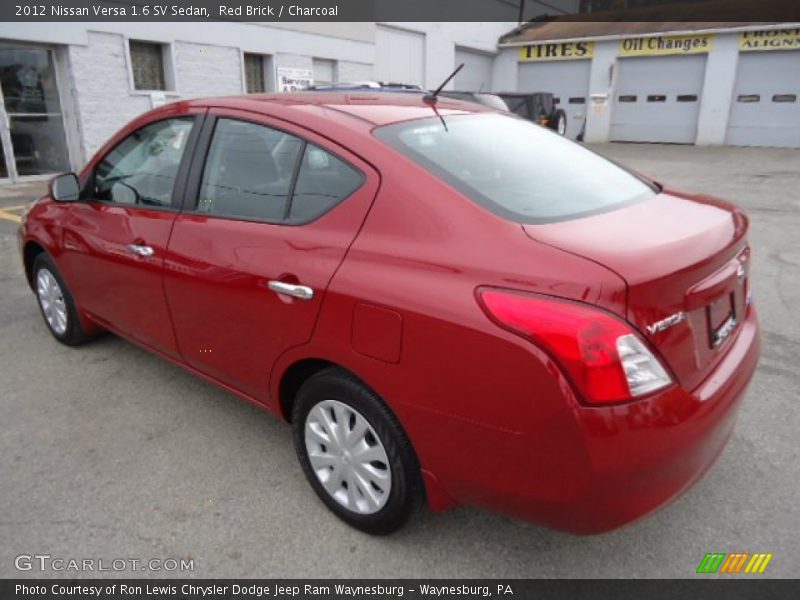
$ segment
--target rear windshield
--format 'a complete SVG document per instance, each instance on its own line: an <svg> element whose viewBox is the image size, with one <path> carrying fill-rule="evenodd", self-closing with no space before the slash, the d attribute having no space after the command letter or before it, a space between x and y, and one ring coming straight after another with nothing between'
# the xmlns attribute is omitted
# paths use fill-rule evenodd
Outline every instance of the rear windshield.
<svg viewBox="0 0 800 600"><path fill-rule="evenodd" d="M519 223L539 223L565 220L611 210L649 198L655 194L654 188L617 165L547 129L513 116L493 113L445 116L446 128L438 118L410 121L377 128L374 132L376 137L428 170L468 197L499 216Z"/></svg>

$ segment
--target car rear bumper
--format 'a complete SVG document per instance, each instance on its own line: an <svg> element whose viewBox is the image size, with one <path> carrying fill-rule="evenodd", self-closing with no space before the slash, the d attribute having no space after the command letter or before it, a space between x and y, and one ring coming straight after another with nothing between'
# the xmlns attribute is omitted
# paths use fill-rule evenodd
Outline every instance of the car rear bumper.
<svg viewBox="0 0 800 600"><path fill-rule="evenodd" d="M669 502L686 490L711 467L723 450L732 432L744 393L755 371L760 351L759 327L755 310L751 310L728 353L712 374L691 393L677 387L647 399L618 408L582 409L579 417L584 431L591 468L585 493L574 502L572 515L563 524L565 529L579 533L597 533L609 530L643 517Z"/></svg>
<svg viewBox="0 0 800 600"><path fill-rule="evenodd" d="M570 398L569 424L552 422L535 433L494 437L495 470L482 475L473 470L470 483L459 481L451 494L457 500L478 504L559 529L579 534L602 533L639 519L668 503L688 488L710 468L722 451L732 432L741 400L755 370L760 352L759 327L755 310L751 309L722 361L706 380L690 393L677 386L647 398L625 404L606 407L587 407ZM540 465L543 445L551 447L551 464L544 468Z"/></svg>

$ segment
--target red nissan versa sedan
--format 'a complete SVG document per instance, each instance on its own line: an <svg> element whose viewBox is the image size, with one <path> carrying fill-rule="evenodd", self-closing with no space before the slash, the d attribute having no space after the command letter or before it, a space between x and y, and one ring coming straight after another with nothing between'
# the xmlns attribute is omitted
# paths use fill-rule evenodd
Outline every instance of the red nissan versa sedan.
<svg viewBox="0 0 800 600"><path fill-rule="evenodd" d="M740 402L759 355L759 328L748 290L748 218L728 202L667 189L539 126L477 104L411 95L314 92L180 101L144 114L115 135L80 173L55 177L49 194L32 205L18 232L26 274L53 337L67 345L79 345L100 330L110 330L291 421L298 458L312 488L340 519L371 534L399 529L422 497L436 510L458 502L484 506L575 533L601 533L643 516L679 495L710 467L730 436Z"/></svg>

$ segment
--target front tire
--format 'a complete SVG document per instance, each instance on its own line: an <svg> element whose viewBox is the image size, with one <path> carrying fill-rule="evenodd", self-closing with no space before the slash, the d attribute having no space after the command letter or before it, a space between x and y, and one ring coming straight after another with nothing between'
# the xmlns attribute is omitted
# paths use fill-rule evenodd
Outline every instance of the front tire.
<svg viewBox="0 0 800 600"><path fill-rule="evenodd" d="M422 487L419 466L410 444L395 416L375 393L353 376L337 368L328 368L314 375L302 385L297 395L292 416L294 445L306 478L319 497L335 515L350 525L367 533L380 535L392 533L402 527L421 499Z"/></svg>
<svg viewBox="0 0 800 600"><path fill-rule="evenodd" d="M73 298L54 262L47 254L41 253L36 257L33 267L33 274L34 288L42 316L50 332L57 341L69 346L77 346L87 341L89 337L81 325Z"/></svg>

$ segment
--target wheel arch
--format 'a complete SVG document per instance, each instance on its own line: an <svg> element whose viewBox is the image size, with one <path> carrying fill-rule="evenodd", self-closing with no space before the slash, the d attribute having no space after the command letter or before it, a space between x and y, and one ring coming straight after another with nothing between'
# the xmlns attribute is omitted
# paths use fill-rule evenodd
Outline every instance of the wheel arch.
<svg viewBox="0 0 800 600"><path fill-rule="evenodd" d="M329 367L338 367L358 377L350 370L329 360L319 358L307 357L294 362L285 369L281 375L278 386L278 407L281 418L289 424L291 421L293 408L296 395L303 383L315 374Z"/></svg>
<svg viewBox="0 0 800 600"><path fill-rule="evenodd" d="M26 278L29 286L32 290L34 288L33 279L33 266L36 259L39 255L46 252L44 246L34 240L28 240L23 247L23 260Z"/></svg>

